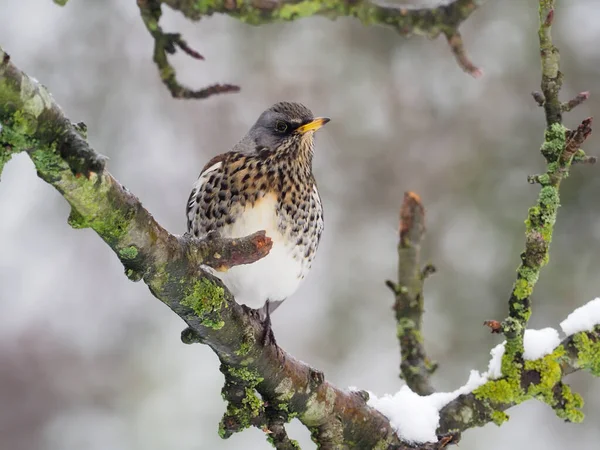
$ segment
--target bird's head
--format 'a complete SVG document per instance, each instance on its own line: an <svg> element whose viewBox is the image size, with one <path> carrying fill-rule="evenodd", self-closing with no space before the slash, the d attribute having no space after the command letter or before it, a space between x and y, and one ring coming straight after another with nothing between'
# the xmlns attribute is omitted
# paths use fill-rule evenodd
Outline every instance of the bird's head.
<svg viewBox="0 0 600 450"><path fill-rule="evenodd" d="M315 118L312 112L301 103L281 102L272 106L262 113L257 121L250 130L248 135L257 152L283 157L304 159L310 162L312 157L314 142L314 133L331 119L320 117Z"/></svg>

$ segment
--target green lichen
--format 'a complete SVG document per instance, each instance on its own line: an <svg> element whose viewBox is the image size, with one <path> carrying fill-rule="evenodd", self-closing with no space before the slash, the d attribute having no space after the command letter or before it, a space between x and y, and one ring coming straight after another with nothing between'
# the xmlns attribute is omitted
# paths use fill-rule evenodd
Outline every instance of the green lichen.
<svg viewBox="0 0 600 450"><path fill-rule="evenodd" d="M227 432L223 421L222 420L219 424L218 429L218 434L222 440L227 438Z"/></svg>
<svg viewBox="0 0 600 450"><path fill-rule="evenodd" d="M226 365L221 369L226 375L226 385L222 392L223 399L228 400L227 410L219 426L219 435L223 438L227 438L230 434L231 427L226 427L226 424L236 424L233 428L236 432L248 428L261 413L264 407L264 403L257 394L256 387L264 380L255 369L250 369L246 367L237 367ZM235 394L232 399L228 397L229 392L227 387L230 383L243 386L243 395Z"/></svg>
<svg viewBox="0 0 600 450"><path fill-rule="evenodd" d="M306 408L301 417L303 422L317 423L325 417L332 413L336 397L335 391L329 387L326 387L325 398L323 398L316 392L311 394L306 403Z"/></svg>
<svg viewBox="0 0 600 450"><path fill-rule="evenodd" d="M243 356L247 355L250 351L253 345L249 342L245 341L240 344L239 349L234 352L234 353L239 356Z"/></svg>
<svg viewBox="0 0 600 450"><path fill-rule="evenodd" d="M548 162L553 162L558 160L564 149L566 140L565 138L565 134L567 130L562 124L554 123L545 132L545 142L542 144L541 151L546 158Z"/></svg>
<svg viewBox="0 0 600 450"><path fill-rule="evenodd" d="M530 384L527 389L527 394L538 399L553 407L556 403L553 391L554 386L561 381L562 375L562 370L559 362L564 355L564 348L561 346L551 354L547 355L542 358L532 361L525 361L524 367L526 371L534 371L538 373L540 378L539 382L535 384Z"/></svg>
<svg viewBox="0 0 600 450"><path fill-rule="evenodd" d="M261 383L264 379L259 375L258 371L254 369L250 369L246 367L238 367L228 366L227 369L228 373L233 377L255 386Z"/></svg>
<svg viewBox="0 0 600 450"><path fill-rule="evenodd" d="M505 422L509 420L509 417L505 412L501 411L493 411L491 415L491 418L494 424L498 426L502 425Z"/></svg>
<svg viewBox="0 0 600 450"><path fill-rule="evenodd" d="M566 421L574 423L579 423L583 421L584 415L581 409L584 405L583 398L578 394L573 392L567 384L563 384L561 392L561 401L558 407L555 407L554 409L558 417Z"/></svg>
<svg viewBox="0 0 600 450"><path fill-rule="evenodd" d="M397 337L402 337L409 333L411 333L415 331L416 327L415 321L411 319L406 317L403 317L398 320L397 331Z"/></svg>
<svg viewBox="0 0 600 450"><path fill-rule="evenodd" d="M560 200L559 196L558 191L554 186L545 186L540 190L539 199L539 203L552 211L559 207Z"/></svg>
<svg viewBox="0 0 600 450"><path fill-rule="evenodd" d="M473 391L473 393L477 399L496 404L501 404L505 405L515 403L522 395L522 390L520 389L519 380L517 380L506 378L489 381Z"/></svg>
<svg viewBox="0 0 600 450"><path fill-rule="evenodd" d="M119 251L119 255L121 259L126 260L131 260L135 259L138 255L138 251L137 247L133 246L129 246L124 248Z"/></svg>
<svg viewBox="0 0 600 450"><path fill-rule="evenodd" d="M79 229L88 228L89 226L87 222L83 216L75 209L73 208L72 207L67 221L70 226L75 229Z"/></svg>
<svg viewBox="0 0 600 450"><path fill-rule="evenodd" d="M13 154L38 146L38 141L32 137L16 130L12 125L12 123L1 123L0 138L0 161L4 160L4 162L9 161L11 152Z"/></svg>
<svg viewBox="0 0 600 450"><path fill-rule="evenodd" d="M282 6L279 10L279 17L283 20L289 21L297 18L306 17L312 16L318 14L323 8L325 2L319 1L302 1L304 2L292 3L287 3Z"/></svg>
<svg viewBox="0 0 600 450"><path fill-rule="evenodd" d="M542 174L537 177L537 182L542 185L544 186L549 184L551 180L550 176L547 174Z"/></svg>
<svg viewBox="0 0 600 450"><path fill-rule="evenodd" d="M515 283L513 290L514 295L517 299L522 300L528 298L532 294L534 286L527 281L527 280L522 278L518 278Z"/></svg>
<svg viewBox="0 0 600 450"><path fill-rule="evenodd" d="M227 438L227 431L224 424L225 420L230 421L234 421L237 425L237 431L249 428L252 424L253 419L257 418L261 412L263 407L263 402L256 394L254 388L247 387L244 391L244 395L239 406L231 402L228 403L225 415L219 426L218 434L223 438Z"/></svg>
<svg viewBox="0 0 600 450"><path fill-rule="evenodd" d="M249 414L253 418L258 416L263 405L262 400L257 396L254 388L247 387L245 390L245 395L243 401L242 399L242 404Z"/></svg>
<svg viewBox="0 0 600 450"><path fill-rule="evenodd" d="M193 283L192 287L188 289L181 301L182 305L191 308L204 326L217 330L222 328L224 324L219 312L221 308L226 307L225 294L223 287L219 286L211 280L205 278L201 278Z"/></svg>
<svg viewBox="0 0 600 450"><path fill-rule="evenodd" d="M588 371L596 376L600 376L600 341L595 339L593 341L588 334L581 332L583 333L578 333L573 337L573 341L577 350L577 365L581 368Z"/></svg>
<svg viewBox="0 0 600 450"><path fill-rule="evenodd" d="M36 117L29 113L21 110L16 110L12 117L12 127L15 133L27 136L33 136L37 129L38 125Z"/></svg>
<svg viewBox="0 0 600 450"><path fill-rule="evenodd" d="M473 391L474 396L488 406L490 416L494 423L500 424L507 419L497 408L521 403L532 398L540 400L551 406L559 417L571 421L580 421L583 416L579 409L583 404L580 395L571 392L568 386L561 383L562 374L561 363L565 357L565 348L561 345L550 354L533 361L524 361L521 368L521 364L509 365L511 359L503 356L502 366L503 378L489 381L482 386ZM526 387L522 385L523 381L530 382ZM560 387L559 396L556 391Z"/></svg>

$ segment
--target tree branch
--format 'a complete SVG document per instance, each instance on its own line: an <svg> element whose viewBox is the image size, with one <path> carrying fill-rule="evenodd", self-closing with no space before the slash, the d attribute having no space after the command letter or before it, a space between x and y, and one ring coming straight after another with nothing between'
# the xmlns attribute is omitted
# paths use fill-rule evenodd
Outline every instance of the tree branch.
<svg viewBox="0 0 600 450"><path fill-rule="evenodd" d="M154 39L154 61L158 67L161 78L174 98L201 99L217 94L235 92L239 91L239 87L231 84L217 84L198 90L192 90L180 84L177 80L175 70L168 60L167 54L173 54L179 48L195 59L204 59L199 53L191 49L178 33L164 33L159 25L162 3L179 12L191 20L197 20L215 14L224 14L251 25L259 25L280 21L291 21L307 17L320 15L335 19L339 17L353 17L359 19L364 25L382 25L392 27L402 36L421 35L433 39L442 34L447 38L450 47L460 67L466 72L476 77L480 76L482 72L471 62L466 53L459 30L459 27L485 0L455 0L447 4L432 8L413 9L391 5L383 5L369 0L335 0L324 2L309 0L246 0L242 1L224 0L137 0L143 22Z"/></svg>
<svg viewBox="0 0 600 450"><path fill-rule="evenodd" d="M429 379L437 367L436 363L429 360L426 356L423 343L422 327L423 303L423 285L425 278L435 270L430 264L422 270L420 264L420 248L425 229L425 211L420 199L414 192L408 192L404 194L404 199L400 214L400 238L398 248L399 263L398 270L398 285L388 280L387 284L395 294L395 302L394 309L396 313L397 327L397 336L399 340L401 352L401 375L412 391L422 395L427 395L434 392Z"/></svg>
<svg viewBox="0 0 600 450"><path fill-rule="evenodd" d="M523 351L523 337L531 312L530 298L542 267L546 265L549 259L549 248L560 202L559 189L561 182L567 175L574 156L591 132L591 118L586 119L573 133L561 125L563 108L558 96L562 83L562 75L559 69L559 53L552 41L550 30L554 19L554 0L539 0L539 28L538 32L542 70L542 79L541 84L547 127L541 152L546 160L546 173L529 177L529 183L538 183L542 186L536 205L530 208L526 222L526 240L525 249L521 256L522 263L517 271L517 279L514 285L509 302L509 314L503 325L503 331L507 339L507 349L503 362L503 370L514 364L520 364ZM540 101L541 96L534 93L534 98Z"/></svg>
<svg viewBox="0 0 600 450"><path fill-rule="evenodd" d="M474 427L479 427L491 422L499 425L509 418L504 411L525 401L535 398L550 404L561 419L573 422L579 422L584 418L580 409L583 405L583 400L561 381L565 376L578 370L585 370L598 378L600 374L600 326L592 331L577 333L563 340L560 346L555 349L553 353L537 360L524 362L524 370L519 371L519 377L516 381L508 377L497 380L491 380L470 394L460 396L445 406L440 412L440 421L438 433L461 432Z"/></svg>
<svg viewBox="0 0 600 450"><path fill-rule="evenodd" d="M549 355L537 361L524 361L523 337L532 311L530 298L542 268L549 261L549 248L560 202L559 189L562 180L566 178L575 155L583 162L587 158L580 147L591 133L591 118L585 119L574 132L561 125L563 111L567 109L559 100L558 96L562 83L562 75L559 69L559 54L552 42L550 31L554 18L554 0L539 0L539 37L542 72L542 93L534 92L533 97L545 111L547 126L541 152L546 161L546 172L541 175L530 176L528 181L542 186L536 205L529 209L526 224L526 242L509 301L509 316L500 324L495 321L485 321L494 333L502 330L506 338L505 350L502 360L502 378L489 381L469 394L460 396L441 410L439 432L459 431L493 421L499 425L509 417L503 412L510 407L532 398L537 398L551 406L559 417L569 421L582 421L583 415L579 409L583 403L580 396L571 392L570 388L562 381L562 377L580 368L587 369L596 376L600 375L599 365L589 363L590 351L600 358L599 328L590 333L579 333L567 339ZM578 102L585 100L586 95L580 95Z"/></svg>
<svg viewBox="0 0 600 450"><path fill-rule="evenodd" d="M273 345L262 346L263 325L252 311L236 303L230 293L219 280L201 269L199 264L210 264L218 268L255 261L269 252L271 241L260 232L238 241L213 236L202 241L172 235L159 225L139 201L104 169L105 159L88 146L81 128L69 121L44 87L22 72L11 62L9 57L0 47L0 155L5 162L12 153L26 152L33 162L40 177L58 190L73 208L68 222L76 228L91 227L116 253L131 279L142 279L152 293L190 326L181 335L185 343L201 342L211 347L221 360L226 378L225 394L230 403L220 428L222 437L251 425L274 427L269 431L282 447L289 444L281 430L283 418L298 417L311 431L314 440L324 448L339 448L350 445L367 448L414 449L431 450L442 448L452 441L446 440L414 447L401 442L384 416L366 404L366 397L358 393L340 390L325 380L322 374Z"/></svg>
<svg viewBox="0 0 600 450"><path fill-rule="evenodd" d="M154 39L154 46L153 59L158 68L161 79L174 98L193 99L204 99L217 94L225 93L238 92L240 87L229 84L216 84L197 90L190 89L180 84L177 80L175 70L168 60L167 54L174 54L178 48L193 58L199 60L204 60L204 57L189 46L178 33L164 33L158 23L161 15L161 6L159 0L137 0L143 22Z"/></svg>

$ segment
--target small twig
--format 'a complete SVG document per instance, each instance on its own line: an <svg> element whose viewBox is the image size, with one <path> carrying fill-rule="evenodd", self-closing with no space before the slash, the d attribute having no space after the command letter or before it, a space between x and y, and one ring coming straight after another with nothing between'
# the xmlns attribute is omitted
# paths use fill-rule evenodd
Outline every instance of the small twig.
<svg viewBox="0 0 600 450"><path fill-rule="evenodd" d="M204 99L216 94L238 92L240 87L230 84L216 84L197 90L193 90L186 87L179 83L177 79L175 70L168 60L167 54L174 54L178 48L193 58L199 60L204 60L204 57L198 52L190 47L179 33L164 33L159 25L159 21L161 14L160 2L156 0L136 0L141 13L142 18L146 27L154 39L154 46L153 59L159 70L160 76L163 82L167 87L174 98L193 99Z"/></svg>
<svg viewBox="0 0 600 450"><path fill-rule="evenodd" d="M559 69L560 61L559 51L553 44L551 34L551 28L554 18L554 0L547 1L545 0L540 3L539 13L540 15L539 39L542 70L541 89L545 99L544 106L548 128L553 124L562 122L562 106L558 98L559 92L562 86L562 74Z"/></svg>
<svg viewBox="0 0 600 450"><path fill-rule="evenodd" d="M437 364L429 360L425 353L421 328L422 324L423 304L423 280L435 270L432 265L428 265L422 270L420 266L420 246L425 230L425 211L420 199L415 193L408 192L404 194L404 199L400 214L400 241L398 247L399 262L398 275L398 284L387 282L395 293L395 306L397 324L397 335L399 340L401 353L401 373L408 385L413 391L422 395L426 395L435 392L430 383L430 375L435 371Z"/></svg>
<svg viewBox="0 0 600 450"><path fill-rule="evenodd" d="M561 110L564 112L569 112L576 107L584 102L588 99L590 95L590 91L585 91L580 93L575 97L567 102L563 102L561 105Z"/></svg>
<svg viewBox="0 0 600 450"><path fill-rule="evenodd" d="M483 71L473 64L467 54L463 42L462 37L459 31L455 30L454 32L445 34L450 47L460 67L466 72L476 78L483 76Z"/></svg>
<svg viewBox="0 0 600 450"><path fill-rule="evenodd" d="M572 160L572 164L587 164L592 165L596 163L597 161L597 157L595 156L589 156L581 149L579 149L574 155Z"/></svg>

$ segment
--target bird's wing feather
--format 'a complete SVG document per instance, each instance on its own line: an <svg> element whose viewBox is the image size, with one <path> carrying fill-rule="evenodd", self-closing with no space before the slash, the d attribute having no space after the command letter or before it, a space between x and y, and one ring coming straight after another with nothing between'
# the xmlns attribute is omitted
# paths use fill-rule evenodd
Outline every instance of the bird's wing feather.
<svg viewBox="0 0 600 450"><path fill-rule="evenodd" d="M205 165L197 180L194 184L186 205L187 226L188 232L192 232L193 223L194 223L197 206L196 199L197 195L201 191L203 186L210 177L211 174L221 171L225 160L228 155L225 153L214 157Z"/></svg>

